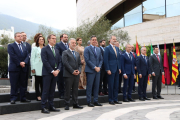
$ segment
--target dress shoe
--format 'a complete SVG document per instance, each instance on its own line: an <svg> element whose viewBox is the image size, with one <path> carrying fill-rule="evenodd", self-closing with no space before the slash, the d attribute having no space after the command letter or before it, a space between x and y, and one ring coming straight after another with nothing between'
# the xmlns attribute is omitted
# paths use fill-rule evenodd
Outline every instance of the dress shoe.
<svg viewBox="0 0 180 120"><path fill-rule="evenodd" d="M70 95L70 98L72 98L72 95Z"/></svg>
<svg viewBox="0 0 180 120"><path fill-rule="evenodd" d="M14 104L15 104L15 100L14 102L13 100L9 103Z"/></svg>
<svg viewBox="0 0 180 120"><path fill-rule="evenodd" d="M124 93L121 91L119 91L119 93Z"/></svg>
<svg viewBox="0 0 180 120"><path fill-rule="evenodd" d="M159 99L155 96L153 96L153 99Z"/></svg>
<svg viewBox="0 0 180 120"><path fill-rule="evenodd" d="M145 99L141 97L141 98L138 99L141 101L145 101Z"/></svg>
<svg viewBox="0 0 180 120"><path fill-rule="evenodd" d="M163 97L159 96L156 97L159 99L165 99Z"/></svg>
<svg viewBox="0 0 180 120"><path fill-rule="evenodd" d="M52 107L48 110L54 112L59 112L61 110L54 108L56 107Z"/></svg>
<svg viewBox="0 0 180 120"><path fill-rule="evenodd" d="M78 105L79 104L75 104L74 103L73 108L79 109L83 109L84 108Z"/></svg>
<svg viewBox="0 0 180 120"><path fill-rule="evenodd" d="M105 92L104 95L108 95L108 92Z"/></svg>
<svg viewBox="0 0 180 120"><path fill-rule="evenodd" d="M152 100L146 97L143 98L146 100Z"/></svg>
<svg viewBox="0 0 180 120"><path fill-rule="evenodd" d="M89 108L90 107L94 107L94 106L92 103L88 103Z"/></svg>
<svg viewBox="0 0 180 120"><path fill-rule="evenodd" d="M69 105L66 105L64 109L65 110L69 110Z"/></svg>
<svg viewBox="0 0 180 120"><path fill-rule="evenodd" d="M105 95L101 92L100 91L99 96L103 96Z"/></svg>
<svg viewBox="0 0 180 120"><path fill-rule="evenodd" d="M122 104L122 103L118 101L114 101L115 104Z"/></svg>
<svg viewBox="0 0 180 120"><path fill-rule="evenodd" d="M115 105L116 104L112 101L108 103L111 105Z"/></svg>
<svg viewBox="0 0 180 120"><path fill-rule="evenodd" d="M25 99L26 100L21 100L21 102L31 102L31 100Z"/></svg>
<svg viewBox="0 0 180 120"><path fill-rule="evenodd" d="M137 90L132 90L132 93L135 93L136 91Z"/></svg>
<svg viewBox="0 0 180 120"><path fill-rule="evenodd" d="M41 113L49 114L50 113L48 109L44 108L41 110Z"/></svg>
<svg viewBox="0 0 180 120"><path fill-rule="evenodd" d="M123 102L129 102L129 100L127 99L123 99Z"/></svg>
<svg viewBox="0 0 180 120"><path fill-rule="evenodd" d="M131 98L129 98L127 99L131 102L135 102L136 101Z"/></svg>
<svg viewBox="0 0 180 120"><path fill-rule="evenodd" d="M60 96L60 99L64 99L64 96Z"/></svg>
<svg viewBox="0 0 180 120"><path fill-rule="evenodd" d="M97 102L94 102L94 106L101 106L103 105Z"/></svg>

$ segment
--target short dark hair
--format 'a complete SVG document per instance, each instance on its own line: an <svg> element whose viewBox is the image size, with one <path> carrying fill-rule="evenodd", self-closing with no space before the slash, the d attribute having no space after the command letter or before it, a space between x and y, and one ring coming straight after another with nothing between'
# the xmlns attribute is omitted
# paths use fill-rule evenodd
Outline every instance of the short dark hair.
<svg viewBox="0 0 180 120"><path fill-rule="evenodd" d="M36 46L39 47L39 39L42 37L43 38L44 42L43 46L45 46L45 38L41 36L38 36L36 40Z"/></svg>
<svg viewBox="0 0 180 120"><path fill-rule="evenodd" d="M89 38L92 39L94 37L95 37L97 36L93 35Z"/></svg>
<svg viewBox="0 0 180 120"><path fill-rule="evenodd" d="M159 47L155 46L154 45L153 50L154 50Z"/></svg>
<svg viewBox="0 0 180 120"><path fill-rule="evenodd" d="M61 39L62 38L64 34L61 34L60 37L60 41Z"/></svg>
<svg viewBox="0 0 180 120"><path fill-rule="evenodd" d="M78 39L83 39L79 37L75 40L78 41L80 40Z"/></svg>
<svg viewBox="0 0 180 120"><path fill-rule="evenodd" d="M48 35L47 39L51 39L51 36L57 36L53 34L49 34L51 35Z"/></svg>
<svg viewBox="0 0 180 120"><path fill-rule="evenodd" d="M15 38L17 34L22 34L20 32L16 32L14 35Z"/></svg>
<svg viewBox="0 0 180 120"><path fill-rule="evenodd" d="M105 41L104 38L103 40L100 40L99 43L103 43L101 42Z"/></svg>

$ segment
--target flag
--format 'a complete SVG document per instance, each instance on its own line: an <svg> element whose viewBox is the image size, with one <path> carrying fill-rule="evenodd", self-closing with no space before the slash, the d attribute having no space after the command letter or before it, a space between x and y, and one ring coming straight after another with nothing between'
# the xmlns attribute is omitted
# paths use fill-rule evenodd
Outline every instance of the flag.
<svg viewBox="0 0 180 120"><path fill-rule="evenodd" d="M163 64L165 75L166 80L168 85L170 84L170 73L168 59L166 46L166 42L164 45L164 64Z"/></svg>
<svg viewBox="0 0 180 120"><path fill-rule="evenodd" d="M150 80L148 75L148 85L150 85ZM147 54L144 55L147 56ZM145 43L144 46L145 48Z"/></svg>
<svg viewBox="0 0 180 120"><path fill-rule="evenodd" d="M137 40L137 36L136 39L136 53L138 57L140 54L139 48ZM138 78L138 72L137 74L137 80L136 78L138 84L139 81Z"/></svg>
<svg viewBox="0 0 180 120"><path fill-rule="evenodd" d="M153 50L152 43L151 44L151 56L153 54Z"/></svg>
<svg viewBox="0 0 180 120"><path fill-rule="evenodd" d="M162 77L162 83L165 84L165 79L163 74Z"/></svg>
<svg viewBox="0 0 180 120"><path fill-rule="evenodd" d="M174 84L176 81L176 79L179 73L178 68L177 56L176 55L175 45L173 42L173 54L172 67L172 80L171 84Z"/></svg>

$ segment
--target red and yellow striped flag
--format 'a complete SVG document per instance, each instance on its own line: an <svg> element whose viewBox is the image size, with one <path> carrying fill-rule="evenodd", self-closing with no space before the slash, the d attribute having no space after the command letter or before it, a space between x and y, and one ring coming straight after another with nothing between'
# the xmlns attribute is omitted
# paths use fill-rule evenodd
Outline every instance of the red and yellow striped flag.
<svg viewBox="0 0 180 120"><path fill-rule="evenodd" d="M149 76L148 74L148 85L150 85L150 81ZM147 56L147 54L144 55ZM145 48L145 43L144 46Z"/></svg>
<svg viewBox="0 0 180 120"><path fill-rule="evenodd" d="M177 57L176 54L175 45L173 42L173 54L172 67L172 80L171 84L174 84L176 81L176 79L179 74L178 67Z"/></svg>
<svg viewBox="0 0 180 120"><path fill-rule="evenodd" d="M139 48L137 40L137 35L136 38L136 53L138 57L140 54ZM137 75L137 79L136 77L137 83L137 85L139 81L138 78L138 72Z"/></svg>

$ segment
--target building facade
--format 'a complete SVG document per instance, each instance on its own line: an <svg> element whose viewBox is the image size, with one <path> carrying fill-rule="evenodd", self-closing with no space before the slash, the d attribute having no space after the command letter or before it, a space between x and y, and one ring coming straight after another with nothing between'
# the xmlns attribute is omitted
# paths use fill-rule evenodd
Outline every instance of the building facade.
<svg viewBox="0 0 180 120"><path fill-rule="evenodd" d="M7 29L6 31L6 29L0 30L0 40L4 37L6 36L11 39L14 39L14 27L11 27L11 29Z"/></svg>

